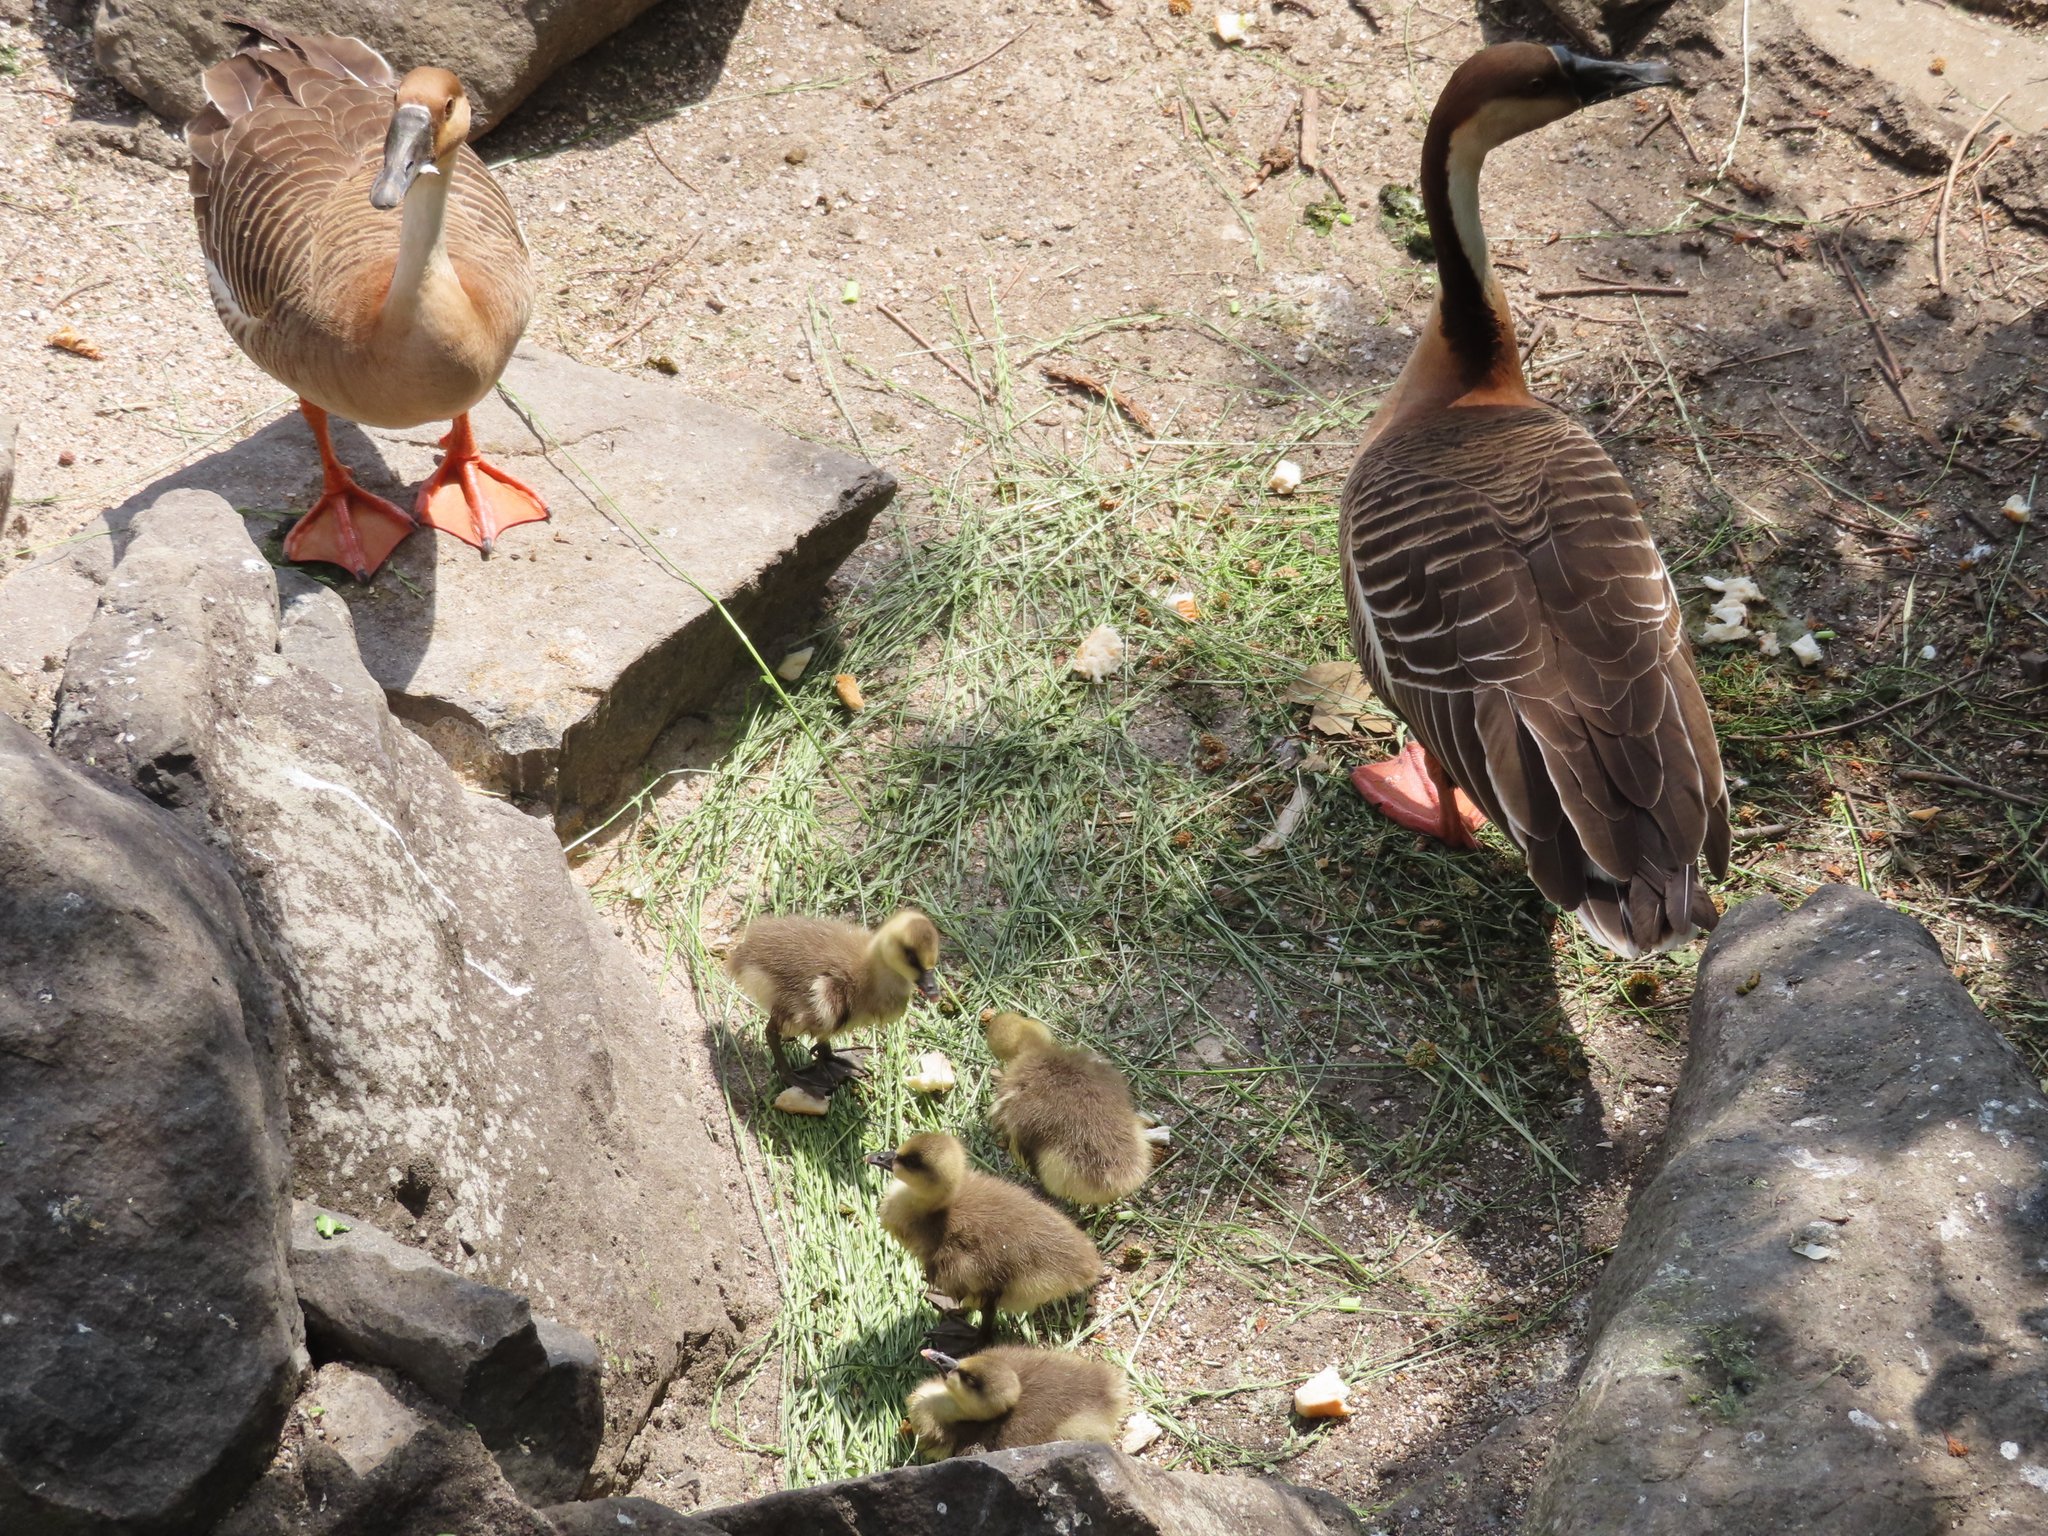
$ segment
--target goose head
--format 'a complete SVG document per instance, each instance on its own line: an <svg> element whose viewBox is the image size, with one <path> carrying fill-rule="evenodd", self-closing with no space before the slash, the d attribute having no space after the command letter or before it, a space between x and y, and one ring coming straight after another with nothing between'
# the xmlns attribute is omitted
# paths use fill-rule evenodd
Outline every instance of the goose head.
<svg viewBox="0 0 2048 1536"><path fill-rule="evenodd" d="M387 210L397 207L420 175L445 175L454 154L469 137L472 111L460 81L449 70L426 66L407 73L396 91L394 111L385 140L382 168L372 187L370 199L375 208Z"/></svg>
<svg viewBox="0 0 2048 1536"><path fill-rule="evenodd" d="M936 1000L941 993L936 972L940 943L939 931L929 918L915 909L906 909L892 916L876 933L872 942L872 953L880 963L911 984L927 1000Z"/></svg>
<svg viewBox="0 0 2048 1536"><path fill-rule="evenodd" d="M1497 45L1474 54L1455 71L1439 99L1437 115L1450 121L1454 132L1482 152L1590 106L1650 87L1675 84L1677 75L1662 60L1637 63L1583 57L1563 47L1520 42Z"/></svg>
<svg viewBox="0 0 2048 1536"><path fill-rule="evenodd" d="M943 1383L961 1418L972 1420L988 1420L998 1418L1014 1409L1022 1397L1022 1382L1016 1371L983 1353L959 1359L933 1349L923 1349L920 1356L944 1372Z"/></svg>
<svg viewBox="0 0 2048 1536"><path fill-rule="evenodd" d="M965 1149L957 1138L945 1133L923 1133L910 1138L894 1151L867 1154L865 1161L890 1173L924 1203L933 1206L950 1202L964 1180L968 1170Z"/></svg>

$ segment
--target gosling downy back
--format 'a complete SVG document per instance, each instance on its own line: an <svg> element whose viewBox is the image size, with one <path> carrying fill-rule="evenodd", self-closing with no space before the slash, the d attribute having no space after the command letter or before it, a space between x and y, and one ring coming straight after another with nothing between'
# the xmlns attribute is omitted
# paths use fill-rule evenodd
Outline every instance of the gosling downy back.
<svg viewBox="0 0 2048 1536"><path fill-rule="evenodd" d="M944 1372L918 1385L909 1396L907 1413L924 1455L941 1457L1072 1440L1112 1443L1132 1404L1124 1373L1105 1363L1065 1351L1019 1346L996 1346L959 1360L928 1350L924 1355Z"/></svg>
<svg viewBox="0 0 2048 1536"><path fill-rule="evenodd" d="M796 916L763 918L748 926L726 957L726 971L752 1000L769 1014L769 1028L788 1037L801 1035L823 1040L856 1028L893 1022L904 1014L913 992L935 997L939 934L924 914L906 908L874 932L841 921Z"/></svg>
<svg viewBox="0 0 2048 1536"><path fill-rule="evenodd" d="M1093 1241L1062 1213L1021 1187L969 1167L964 1148L955 1136L928 1132L911 1138L894 1152L871 1154L867 1160L895 1175L880 1207L883 1226L922 1264L928 1284L972 1310L1025 1313L1085 1291L1099 1280L1103 1265Z"/></svg>
<svg viewBox="0 0 2048 1536"><path fill-rule="evenodd" d="M1113 1064L1078 1046L1061 1045L1045 1025L1012 1012L984 1015L984 1027L991 1049L1004 1065L989 1119L1012 1153L1053 1196L1083 1205L1105 1205L1136 1191L1153 1169L1153 1152L1123 1076Z"/></svg>

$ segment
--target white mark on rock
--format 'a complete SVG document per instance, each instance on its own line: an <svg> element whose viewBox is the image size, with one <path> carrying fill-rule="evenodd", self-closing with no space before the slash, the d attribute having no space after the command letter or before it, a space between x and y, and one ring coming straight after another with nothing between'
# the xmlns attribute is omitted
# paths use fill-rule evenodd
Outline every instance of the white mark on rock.
<svg viewBox="0 0 2048 1536"><path fill-rule="evenodd" d="M1846 1155L1830 1159L1817 1156L1808 1149L1802 1147L1792 1149L1785 1155L1795 1167L1818 1178L1829 1179L1845 1176L1859 1171L1862 1165L1859 1159Z"/></svg>
<svg viewBox="0 0 2048 1536"><path fill-rule="evenodd" d="M481 974L513 1000L521 999L533 991L532 984L515 984L506 980L485 964L471 956L464 954L464 966Z"/></svg>
<svg viewBox="0 0 2048 1536"><path fill-rule="evenodd" d="M2001 1443L1999 1448L2001 1457L2009 1461L2017 1459L2020 1449L2016 1442L2006 1441Z"/></svg>
<svg viewBox="0 0 2048 1536"><path fill-rule="evenodd" d="M1883 1426L1877 1419L1860 1409L1852 1409L1848 1415L1849 1421L1881 1437L1883 1436Z"/></svg>
<svg viewBox="0 0 2048 1536"><path fill-rule="evenodd" d="M2031 1486L2042 1491L2048 1491L2048 1468L2035 1464L2027 1464L2021 1468L2020 1476Z"/></svg>
<svg viewBox="0 0 2048 1536"><path fill-rule="evenodd" d="M321 779L294 765L283 769L284 778L298 787L339 795L354 804L381 829L397 843L407 863L423 885L452 912L461 917L460 909L433 880L413 854L402 832L382 815L356 791L348 786Z"/></svg>

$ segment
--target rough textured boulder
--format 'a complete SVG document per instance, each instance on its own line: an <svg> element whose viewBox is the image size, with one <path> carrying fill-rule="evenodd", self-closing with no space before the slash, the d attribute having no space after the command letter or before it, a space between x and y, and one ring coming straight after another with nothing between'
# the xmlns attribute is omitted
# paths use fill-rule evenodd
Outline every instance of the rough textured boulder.
<svg viewBox="0 0 2048 1536"><path fill-rule="evenodd" d="M410 538L372 585L346 587L361 657L391 702L474 786L555 811L565 835L618 794L639 788L638 766L661 731L680 715L710 704L745 653L712 598L761 643L799 623L895 489L893 478L842 452L790 438L738 413L695 401L667 380L627 378L523 347L505 377L546 437L494 395L472 417L484 450L547 497L555 519L508 532L490 560L456 540L427 533ZM30 660L61 653L89 615L136 512L175 487L203 487L239 507L302 511L318 484L317 461L305 426L293 412L243 443L180 471L106 517L113 538L87 541L66 557L9 578L0 605L0 655ZM338 425L337 448L369 487L406 503L437 460L437 424L411 432L366 434Z"/></svg>
<svg viewBox="0 0 2048 1536"><path fill-rule="evenodd" d="M552 72L619 29L652 4L654 0L560 0L556 3L509 5L499 0L435 0L428 4L393 5L386 0L266 0L256 13L284 28L358 36L382 52L401 70L432 63L454 70L479 109L484 130L498 122ZM234 50L237 34L218 19L236 7L196 6L188 0L100 0L93 24L93 51L100 68L162 115L178 122L191 117L204 102L198 78L203 69Z"/></svg>
<svg viewBox="0 0 2048 1536"><path fill-rule="evenodd" d="M258 553L233 510L212 494L179 491L137 516L96 615L68 653L56 738L61 751L115 773L182 814L222 848L280 971L292 1028L289 1089L295 1191L421 1245L462 1274L532 1296L535 1308L596 1336L608 1357L606 1466L615 1460L676 1375L696 1364L715 1371L750 1300L731 1209L701 1121L683 1046L647 980L571 879L549 827L499 801L466 793L434 752L392 717L355 652L346 605L294 572L280 613L276 572Z"/></svg>
<svg viewBox="0 0 2048 1536"><path fill-rule="evenodd" d="M291 1225L290 1273L305 1319L308 1346L315 1357L390 1367L473 1425L521 1497L536 1505L572 1498L579 1492L603 1437L602 1368L591 1340L574 1330L533 1318L525 1297L452 1273L430 1257L359 1220L297 1202Z"/></svg>
<svg viewBox="0 0 2048 1536"><path fill-rule="evenodd" d="M1853 888L1826 885L1794 913L1760 900L1733 910L1715 933L1698 976L1687 1064L1671 1110L1664 1166L1640 1196L1593 1302L1593 1345L1524 1526L1529 1533L1798 1531L1819 1536L1881 1536L2048 1527L2048 1350L2044 1350L2041 1275L2048 1270L2048 1106L2031 1074L1975 1007L1923 927Z"/></svg>
<svg viewBox="0 0 2048 1536"><path fill-rule="evenodd" d="M1344 1504L1331 1495L1265 1479L1172 1472L1131 1459L1106 1446L1071 1442L962 1458L769 1495L740 1505L697 1511L697 1519L726 1536L952 1536L969 1529L981 1536L1061 1536L1084 1531L1094 1536L1355 1536L1363 1530Z"/></svg>
<svg viewBox="0 0 2048 1536"><path fill-rule="evenodd" d="M1599 56L1613 56L1630 48L1654 23L1673 0L1541 0L1544 7L1579 48Z"/></svg>
<svg viewBox="0 0 2048 1536"><path fill-rule="evenodd" d="M0 535L7 532L7 516L10 507L15 475L15 460L14 451L18 425L13 417L0 412Z"/></svg>
<svg viewBox="0 0 2048 1536"><path fill-rule="evenodd" d="M548 1519L519 1500L474 1432L413 1385L388 1372L330 1363L315 1373L295 1407L278 1453L261 1481L212 1536L482 1536L556 1536Z"/></svg>
<svg viewBox="0 0 2048 1536"><path fill-rule="evenodd" d="M0 1530L11 1532L170 1532L203 1528L264 1466L300 1369L298 1317L285 1272L285 1156L276 1054L283 1013L236 889L203 846L142 798L60 759L16 723L0 721L0 1187Z"/></svg>
<svg viewBox="0 0 2048 1536"><path fill-rule="evenodd" d="M543 1511L561 1536L721 1536L716 1528L650 1500L629 1497L606 1499L556 1506Z"/></svg>
<svg viewBox="0 0 2048 1536"><path fill-rule="evenodd" d="M2012 147L1984 173L1985 192L1999 202L2014 220L2040 230L2048 230L2048 131L2032 135Z"/></svg>

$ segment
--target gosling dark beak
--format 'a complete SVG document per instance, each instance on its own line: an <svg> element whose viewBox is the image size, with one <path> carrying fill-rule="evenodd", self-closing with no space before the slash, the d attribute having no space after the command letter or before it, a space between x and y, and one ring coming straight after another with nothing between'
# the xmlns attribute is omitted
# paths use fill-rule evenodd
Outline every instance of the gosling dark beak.
<svg viewBox="0 0 2048 1536"><path fill-rule="evenodd" d="M388 129L383 154L382 168L371 189L370 199L373 206L381 210L390 210L399 206L413 182L422 173L438 173L432 163L433 123L427 108L414 102L397 107Z"/></svg>
<svg viewBox="0 0 2048 1536"><path fill-rule="evenodd" d="M920 1351L922 1358L949 1373L959 1368L960 1363L958 1359L942 1352L927 1348Z"/></svg>
<svg viewBox="0 0 2048 1536"><path fill-rule="evenodd" d="M885 1170L893 1169L896 1157L894 1152L885 1151L867 1154L864 1159L866 1163Z"/></svg>
<svg viewBox="0 0 2048 1536"><path fill-rule="evenodd" d="M1561 47L1553 47L1552 51L1570 87L1584 105L1600 103L1646 88L1676 84L1677 76L1669 65L1658 59L1636 63L1592 58L1575 54Z"/></svg>
<svg viewBox="0 0 2048 1536"><path fill-rule="evenodd" d="M916 985L918 991L926 1000L937 1001L941 994L940 984L935 972L928 970L922 970L917 978Z"/></svg>

